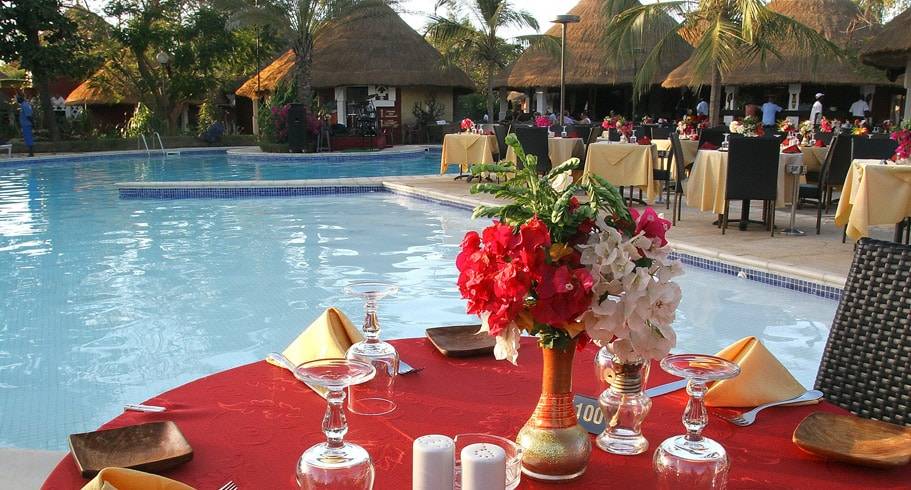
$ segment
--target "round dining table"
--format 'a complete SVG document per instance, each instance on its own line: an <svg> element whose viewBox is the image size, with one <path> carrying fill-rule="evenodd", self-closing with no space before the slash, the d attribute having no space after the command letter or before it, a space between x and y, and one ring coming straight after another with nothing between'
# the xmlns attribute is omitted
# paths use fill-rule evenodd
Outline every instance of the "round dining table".
<svg viewBox="0 0 911 490"><path fill-rule="evenodd" d="M101 427L112 428L168 419L176 423L194 450L193 460L163 473L167 477L178 480L202 490L217 489L230 480L241 490L295 488L295 465L302 451L324 439L320 426L327 402L286 371L262 361L223 371L170 390L144 402L167 407L163 413L126 412ZM422 371L397 377L395 384L397 409L387 416L348 415L349 431L345 438L368 449L376 469L375 489L411 489L412 442L419 436L430 434L488 433L513 438L534 409L539 394L542 357L532 338L523 338L517 366L488 357L454 358L443 357L428 340L420 338L393 341L402 358ZM792 433L802 419L813 412L847 414L845 410L824 402L818 405L774 408L763 412L753 426L739 427L726 422L713 411L705 434L724 445L732 462L728 489L864 489L909 488L911 468L873 469L825 460L802 451L791 442ZM574 482L562 485L539 482L523 476L519 489L564 488L653 488L656 481L652 465L653 450L663 439L683 432L681 417L687 399L685 389L654 398L652 409L642 428L651 445L648 451L636 456L616 456L594 448L586 474ZM593 362L596 346L590 345L577 353L574 362L574 392L596 396L597 386ZM42 488L46 490L78 489L85 483L69 453L50 474ZM675 380L654 364L651 370L650 387Z"/></svg>

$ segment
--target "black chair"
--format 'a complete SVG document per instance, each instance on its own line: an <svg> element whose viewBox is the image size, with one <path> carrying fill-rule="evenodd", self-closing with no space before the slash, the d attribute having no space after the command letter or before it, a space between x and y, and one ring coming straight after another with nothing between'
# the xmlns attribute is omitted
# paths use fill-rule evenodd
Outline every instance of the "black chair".
<svg viewBox="0 0 911 490"><path fill-rule="evenodd" d="M821 140L826 146L830 145L835 135L833 132L821 132L817 131L814 136L816 140Z"/></svg>
<svg viewBox="0 0 911 490"><path fill-rule="evenodd" d="M501 124L497 124L493 126L495 136L497 141L498 155L495 161L500 161L506 158L508 148L505 142L506 135L508 134L510 128Z"/></svg>
<svg viewBox="0 0 911 490"><path fill-rule="evenodd" d="M658 139L663 140L669 139L669 135L674 132L671 128L667 127L659 126L651 126L651 134L650 138L654 140L654 139Z"/></svg>
<svg viewBox="0 0 911 490"><path fill-rule="evenodd" d="M687 162L684 161L683 151L679 136L676 132L671 132L669 135L671 143L670 163L675 166L676 172L676 177L674 183L674 196L672 225L676 225L678 219L682 220L682 199L684 196L685 181L687 177Z"/></svg>
<svg viewBox="0 0 911 490"><path fill-rule="evenodd" d="M724 140L724 133L730 132L728 128L721 126L718 127L701 129L701 130L698 142L698 147L701 149L704 143L711 143L717 147L721 146Z"/></svg>
<svg viewBox="0 0 911 490"><path fill-rule="evenodd" d="M603 127L599 126L592 126L587 136L585 143L588 145L597 142L599 137L601 137L603 133Z"/></svg>
<svg viewBox="0 0 911 490"><path fill-rule="evenodd" d="M608 140L612 142L619 142L621 138L621 134L620 133L615 127L610 127L608 133Z"/></svg>
<svg viewBox="0 0 911 490"><path fill-rule="evenodd" d="M724 213L722 217L722 234L726 232L729 210L729 200L760 200L764 202L763 215L768 218L767 223L773 237L774 231L775 205L777 194L780 147L775 138L736 138L729 141ZM744 202L742 221L748 217L748 202Z"/></svg>
<svg viewBox="0 0 911 490"><path fill-rule="evenodd" d="M823 210L827 213L832 203L834 188L843 186L846 177L852 163L852 152L851 135L843 134L837 137L829 148L822 166L818 182L800 185L799 194L800 200L815 200L817 204L817 212L816 233L821 234L821 221Z"/></svg>
<svg viewBox="0 0 911 490"><path fill-rule="evenodd" d="M911 246L864 238L859 241L823 354L814 388L823 392L827 401L846 409L861 417L907 426L911 424L911 312Z"/></svg>
<svg viewBox="0 0 911 490"><path fill-rule="evenodd" d="M651 132L650 127L646 126L633 126L633 134L638 140L645 136L650 136Z"/></svg>
<svg viewBox="0 0 911 490"><path fill-rule="evenodd" d="M897 147L897 141L889 139L877 138L870 138L863 136L852 138L852 160L861 159L888 160L893 156Z"/></svg>
<svg viewBox="0 0 911 490"><path fill-rule="evenodd" d="M574 124L568 127L568 137L576 137L586 139L590 133L592 125Z"/></svg>
<svg viewBox="0 0 911 490"><path fill-rule="evenodd" d="M537 156L537 172L541 174L547 173L551 168L551 164L548 151L548 128L529 128L519 127L515 129L515 133L525 153ZM522 162L517 162L518 168L522 169Z"/></svg>

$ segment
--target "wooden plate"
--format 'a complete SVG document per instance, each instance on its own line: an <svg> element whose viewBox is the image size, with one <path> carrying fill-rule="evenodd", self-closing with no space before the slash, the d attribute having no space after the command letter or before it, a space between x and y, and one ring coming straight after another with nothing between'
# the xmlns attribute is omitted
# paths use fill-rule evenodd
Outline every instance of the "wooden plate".
<svg viewBox="0 0 911 490"><path fill-rule="evenodd" d="M485 333L476 334L481 327L478 323L473 325L464 325L430 328L426 330L426 336L442 354L448 357L468 357L489 355L493 353L495 339Z"/></svg>
<svg viewBox="0 0 911 490"><path fill-rule="evenodd" d="M798 425L793 435L793 442L803 450L816 455L836 460L865 466L886 467L905 465L911 460L911 429L888 423L851 416L817 412L808 416Z"/></svg>
<svg viewBox="0 0 911 490"><path fill-rule="evenodd" d="M163 471L192 460L193 451L175 423L171 421L162 421L86 433L70 434L69 441L71 452L81 473L84 478L92 478L104 467L121 467L150 472Z"/></svg>

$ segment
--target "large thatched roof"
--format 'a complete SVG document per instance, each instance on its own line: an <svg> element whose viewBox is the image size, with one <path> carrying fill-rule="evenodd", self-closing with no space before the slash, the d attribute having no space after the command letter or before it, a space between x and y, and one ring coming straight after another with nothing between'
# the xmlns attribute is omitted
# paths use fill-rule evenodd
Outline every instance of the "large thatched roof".
<svg viewBox="0 0 911 490"><path fill-rule="evenodd" d="M95 105L136 104L139 99L124 87L115 87L116 83L107 71L109 68L103 67L74 89L66 98L66 105Z"/></svg>
<svg viewBox="0 0 911 490"><path fill-rule="evenodd" d="M767 85L789 83L801 83L835 85L861 85L866 84L885 85L890 83L883 72L862 65L856 58L850 57L840 61L821 59L814 63L811 55L792 50L784 50L781 58L767 57L764 66L758 58L721 76L725 85ZM774 0L767 6L772 10L792 18L815 30L836 44L851 51L857 49L861 43L875 33L877 26L871 26L860 22L860 12L852 0ZM694 80L689 59L670 73L662 85L669 88L703 84L709 84L709 80Z"/></svg>
<svg viewBox="0 0 911 490"><path fill-rule="evenodd" d="M400 86L431 86L472 88L473 84L467 75L458 68L445 65L441 55L390 8L384 5L376 5L361 9L331 25L317 36L313 50L312 83L315 88L370 84ZM290 76L295 62L295 54L289 50L259 73L259 89L265 92L273 91L278 83ZM253 75L236 92L239 96L254 97L257 90L257 76Z"/></svg>
<svg viewBox="0 0 911 490"><path fill-rule="evenodd" d="M881 32L868 40L860 54L860 60L866 64L885 69L904 69L908 59L911 55L911 9L908 9L888 23Z"/></svg>
<svg viewBox="0 0 911 490"><path fill-rule="evenodd" d="M607 8L605 0L582 0L568 13L580 16L580 23L567 25L566 58L566 85L602 85L631 84L634 78L636 67L634 61L612 62L608 59L603 41L606 26L610 23L612 15ZM559 55L540 49L528 49L500 79L498 85L514 88L523 88L539 86L558 86L560 82L560 70ZM675 67L687 59L692 49L682 38L676 37L667 47L654 81L658 83ZM643 58L648 54L659 40L658 36L646 33L641 45ZM548 35L560 37L562 27L556 24L547 31ZM662 20L672 27L676 22L669 16ZM629 5L639 5L638 0L630 0Z"/></svg>

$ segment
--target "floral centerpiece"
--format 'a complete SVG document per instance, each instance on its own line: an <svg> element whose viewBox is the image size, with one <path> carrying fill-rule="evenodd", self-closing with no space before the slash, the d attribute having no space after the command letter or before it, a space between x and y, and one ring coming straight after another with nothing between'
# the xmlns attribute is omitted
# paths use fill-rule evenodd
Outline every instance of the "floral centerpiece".
<svg viewBox="0 0 911 490"><path fill-rule="evenodd" d="M870 131L867 125L865 120L855 119L851 130L851 134L857 136L861 136L868 135Z"/></svg>
<svg viewBox="0 0 911 490"><path fill-rule="evenodd" d="M682 136L692 133L695 129L695 124L692 117L693 116L685 115L677 122L677 133Z"/></svg>
<svg viewBox="0 0 911 490"><path fill-rule="evenodd" d="M778 122L778 130L783 133L790 133L796 131L797 129L792 122L788 119L783 119Z"/></svg>
<svg viewBox="0 0 911 490"><path fill-rule="evenodd" d="M475 127L475 123L469 118L464 118L460 123L460 127L463 132L468 132L474 129Z"/></svg>
<svg viewBox="0 0 911 490"><path fill-rule="evenodd" d="M833 126L832 122L831 122L824 116L823 116L820 121L820 131L824 133L829 133L833 132L834 127Z"/></svg>
<svg viewBox="0 0 911 490"><path fill-rule="evenodd" d="M617 129L621 136L621 142L628 142L632 136L634 131L634 127L632 121L628 122L621 123L619 121L617 124Z"/></svg>
<svg viewBox="0 0 911 490"><path fill-rule="evenodd" d="M893 129L894 123L890 120L883 120L880 126L881 127L883 132L891 132Z"/></svg>
<svg viewBox="0 0 911 490"><path fill-rule="evenodd" d="M588 174L575 184L570 173L581 165L578 158L569 159L544 175L538 175L536 156L525 154L513 133L505 140L514 150L522 169L510 164L474 165L471 173L490 172L506 180L502 183L476 183L471 192L486 192L511 201L499 206L478 206L472 216L496 218L484 231L466 233L457 260L459 293L467 300L467 311L481 317L481 331L496 337L495 357L517 363L522 332L535 336L544 358L543 392L533 415L519 433L518 442L524 448L523 465L526 474L547 479L571 479L584 472L592 446L586 432L578 425L573 407L571 376L573 352L593 338L627 360L663 358L676 341L671 325L679 297L679 289L669 281L680 269L679 263L670 260L665 233L670 224L651 210L632 214L615 188L599 176Z"/></svg>
<svg viewBox="0 0 911 490"><path fill-rule="evenodd" d="M736 119L731 121L729 125L729 129L730 133L735 134L744 134L745 129L744 128L743 123Z"/></svg>
<svg viewBox="0 0 911 490"><path fill-rule="evenodd" d="M898 163L906 165L911 164L911 119L906 119L899 127L899 129L893 132L890 137L898 143L893 159Z"/></svg>
<svg viewBox="0 0 911 490"><path fill-rule="evenodd" d="M747 136L762 136L764 132L761 121L758 117L754 116L745 116L742 122L744 129L744 134Z"/></svg>
<svg viewBox="0 0 911 490"><path fill-rule="evenodd" d="M602 122L602 127L604 130L617 129L621 128L627 122L623 116L615 115L612 116L605 116Z"/></svg>
<svg viewBox="0 0 911 490"><path fill-rule="evenodd" d="M652 117L647 115L643 117L642 116L641 123L645 125L650 125L654 123L654 121Z"/></svg>
<svg viewBox="0 0 911 490"><path fill-rule="evenodd" d="M550 127L551 123L550 118L547 117L547 116L541 115L535 118L535 126L538 127Z"/></svg>

